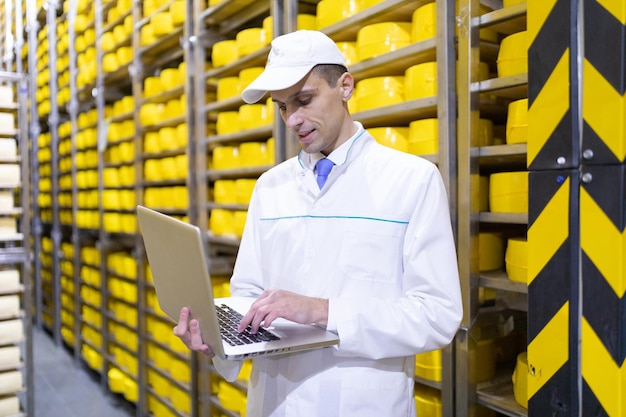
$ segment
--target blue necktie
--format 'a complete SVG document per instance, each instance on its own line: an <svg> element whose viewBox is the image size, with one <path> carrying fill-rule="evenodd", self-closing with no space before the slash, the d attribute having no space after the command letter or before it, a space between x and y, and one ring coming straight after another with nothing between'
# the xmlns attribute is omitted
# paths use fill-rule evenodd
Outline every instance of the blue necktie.
<svg viewBox="0 0 626 417"><path fill-rule="evenodd" d="M324 185L331 170L334 165L332 161L326 158L324 158L319 160L316 164L317 176L317 182L320 189L322 189L323 185Z"/></svg>

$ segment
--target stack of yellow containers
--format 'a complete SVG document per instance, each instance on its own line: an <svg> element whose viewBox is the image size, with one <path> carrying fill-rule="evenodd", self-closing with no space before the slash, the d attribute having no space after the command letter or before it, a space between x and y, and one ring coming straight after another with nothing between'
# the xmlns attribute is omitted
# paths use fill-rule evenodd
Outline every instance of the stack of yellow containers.
<svg viewBox="0 0 626 417"><path fill-rule="evenodd" d="M37 103L37 111L39 117L43 117L49 114L51 109L50 100L50 91L49 87L50 77L50 72L48 64L49 60L48 50L49 46L46 27L39 30L38 34L37 55L37 70L38 70L36 78L37 90L35 95Z"/></svg>
<svg viewBox="0 0 626 417"><path fill-rule="evenodd" d="M77 11L78 10L75 21L75 49L77 53L77 69L76 82L79 90L85 89L95 83L97 72L97 66L95 42L96 33L95 32L95 3L87 0L78 1Z"/></svg>
<svg viewBox="0 0 626 417"><path fill-rule="evenodd" d="M105 73L111 73L124 66L128 66L132 62L133 54L130 39L133 29L132 10L132 2L128 0L118 0L115 6L109 9L107 13L105 25L106 31L103 33L101 41L102 49L104 54L102 64L102 68Z"/></svg>
<svg viewBox="0 0 626 417"><path fill-rule="evenodd" d="M108 348L109 354L113 359L113 366L109 368L108 375L112 391L122 394L129 401L136 402L138 397L137 385L138 371L138 340L137 331L138 321L137 298L138 294L137 283L137 266L135 258L129 252L115 252L107 255L107 270L109 275L107 279L107 286L110 295L107 306L109 314L116 319L108 322L109 344Z"/></svg>
<svg viewBox="0 0 626 417"><path fill-rule="evenodd" d="M103 347L102 336L104 332L101 312L101 299L100 290L101 284L100 265L101 261L100 256L100 251L94 246L86 246L81 248L80 293L82 302L81 309L81 315L82 319L81 328L81 354L89 366L96 371L101 372L103 364L103 355L102 351Z"/></svg>
<svg viewBox="0 0 626 417"><path fill-rule="evenodd" d="M53 265L53 243L51 238L45 236L41 238L41 248L42 250L39 255L39 259L41 263L41 288L42 294L48 295L48 298L44 297L49 304L44 305L46 308L42 310L42 320L44 324L51 327L54 323L54 319L50 312L54 311L54 307L52 299L54 285L53 284L53 275L52 271Z"/></svg>
<svg viewBox="0 0 626 417"><path fill-rule="evenodd" d="M175 67L162 69L158 76L151 76L144 79L144 95L146 101L140 108L140 120L146 131L143 142L144 160L144 179L149 182L155 182L154 186L146 187L144 191L144 204L150 207L163 210L186 210L188 203L188 191L184 181L188 175L188 159L186 153L189 131L184 117L187 111L187 96L182 92L187 70L184 62ZM167 181L167 187L157 183ZM175 98L162 99L174 95Z"/></svg>
<svg viewBox="0 0 626 417"><path fill-rule="evenodd" d="M38 188L37 202L40 209L40 216L43 222L52 220L51 174L51 160L50 137L50 132L41 133L38 138L38 151L37 156L39 167L39 183L34 185Z"/></svg>
<svg viewBox="0 0 626 417"><path fill-rule="evenodd" d="M148 265L147 274L146 297L145 302L148 314L146 316L147 333L151 335L154 341L147 344L147 354L149 363L148 376L148 383L156 395L149 397L148 408L155 416L169 416L171 411L162 401L167 400L177 410L190 414L191 406L191 399L186 388L191 380L191 370L190 365L191 355L189 349L172 333L173 321L160 309L152 281L152 275Z"/></svg>
<svg viewBox="0 0 626 417"><path fill-rule="evenodd" d="M104 229L112 233L136 233L136 217L134 213L136 202L134 186L135 182L134 173L135 145L134 139L135 127L133 119L134 101L133 96L125 96L107 107L107 117L109 121L106 132L107 146L104 155L104 188L102 194L102 200Z"/></svg>
<svg viewBox="0 0 626 417"><path fill-rule="evenodd" d="M97 139L97 109L92 109L84 113L79 114L77 125L78 128L75 139L75 143L76 151L74 163L76 168L77 204L78 209L76 221L78 227L90 229L97 229L99 226L99 219L98 206L99 202L98 189L98 162Z"/></svg>
<svg viewBox="0 0 626 417"><path fill-rule="evenodd" d="M68 121L60 124L58 129L59 143L58 149L59 157L59 192L57 198L60 210L59 215L61 224L71 226L73 222L72 209L72 189L73 181L72 172L73 160L71 152L72 141L71 140L71 122Z"/></svg>
<svg viewBox="0 0 626 417"><path fill-rule="evenodd" d="M69 101L71 97L70 90L70 85L69 56L68 50L69 46L68 23L67 19L59 18L57 22L56 66L57 76L57 103L60 108L63 108Z"/></svg>
<svg viewBox="0 0 626 417"><path fill-rule="evenodd" d="M64 341L70 346L74 346L75 338L74 328L75 324L76 306L74 302L74 265L73 261L74 253L74 246L69 242L63 242L61 245L62 258L60 262L61 278L60 276L61 290L61 335Z"/></svg>

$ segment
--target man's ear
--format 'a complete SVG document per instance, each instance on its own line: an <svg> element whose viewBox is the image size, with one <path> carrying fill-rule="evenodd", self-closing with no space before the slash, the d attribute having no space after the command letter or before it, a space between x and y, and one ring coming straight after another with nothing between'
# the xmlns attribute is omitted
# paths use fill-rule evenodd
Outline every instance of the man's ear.
<svg viewBox="0 0 626 417"><path fill-rule="evenodd" d="M347 72L342 74L338 82L340 87L342 91L342 99L346 102L352 97L354 90L354 79L351 73Z"/></svg>

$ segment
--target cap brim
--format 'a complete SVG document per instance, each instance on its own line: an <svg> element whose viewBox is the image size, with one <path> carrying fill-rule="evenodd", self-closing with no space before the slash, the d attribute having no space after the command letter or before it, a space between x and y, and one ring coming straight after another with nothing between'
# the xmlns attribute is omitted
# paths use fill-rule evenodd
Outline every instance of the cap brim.
<svg viewBox="0 0 626 417"><path fill-rule="evenodd" d="M283 68L273 68L269 67L247 86L242 93L242 99L248 104L257 102L268 92L282 90L289 88L301 81L311 70L316 65L308 65L304 66Z"/></svg>

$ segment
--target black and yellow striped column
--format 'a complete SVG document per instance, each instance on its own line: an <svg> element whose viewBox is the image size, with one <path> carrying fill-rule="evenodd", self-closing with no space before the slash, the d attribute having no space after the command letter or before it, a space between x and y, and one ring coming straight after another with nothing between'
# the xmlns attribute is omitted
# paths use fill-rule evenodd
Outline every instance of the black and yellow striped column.
<svg viewBox="0 0 626 417"><path fill-rule="evenodd" d="M529 416L626 416L626 53L626 2L622 0L528 0L528 30L531 41L529 52L529 139L528 148L529 186L529 227L528 231L529 273L528 357L529 367Z"/></svg>
<svg viewBox="0 0 626 417"><path fill-rule="evenodd" d="M580 88L576 58L579 53L576 37L577 13L577 0L528 0L527 26L529 42L529 113L527 162L529 171L528 280L528 353L529 375L528 382L529 416L579 416L579 394L580 366L578 349L580 337L580 308L579 249L580 245L578 199L579 193L580 105Z"/></svg>
<svg viewBox="0 0 626 417"><path fill-rule="evenodd" d="M583 97L582 106L583 123L581 172L582 186L580 198L582 295L581 342L582 416L626 416L626 408L626 215L626 2L622 0L585 0L584 5L584 23Z"/></svg>

